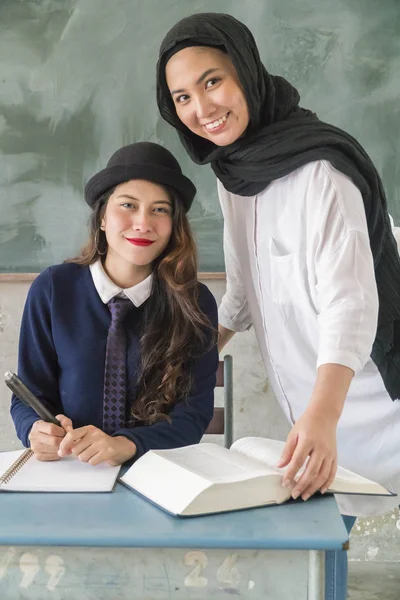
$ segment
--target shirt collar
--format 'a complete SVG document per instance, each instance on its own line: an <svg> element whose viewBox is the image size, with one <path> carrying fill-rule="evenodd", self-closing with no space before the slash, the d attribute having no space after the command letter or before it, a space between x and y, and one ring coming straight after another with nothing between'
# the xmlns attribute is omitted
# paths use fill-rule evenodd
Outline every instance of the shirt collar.
<svg viewBox="0 0 400 600"><path fill-rule="evenodd" d="M89 266L90 269L94 285L103 303L107 304L113 298L117 296L126 297L137 307L144 303L151 295L152 283L153 275L151 274L141 282L129 288L124 289L117 286L108 276L104 269L100 259Z"/></svg>

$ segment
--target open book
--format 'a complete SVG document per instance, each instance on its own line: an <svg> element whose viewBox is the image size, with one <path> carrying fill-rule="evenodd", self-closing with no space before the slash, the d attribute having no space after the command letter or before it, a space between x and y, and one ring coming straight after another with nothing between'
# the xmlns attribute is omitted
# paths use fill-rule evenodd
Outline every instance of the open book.
<svg viewBox="0 0 400 600"><path fill-rule="evenodd" d="M113 490L120 468L102 464L95 466L80 462L75 456L67 456L57 461L45 462L37 460L30 449L0 453L0 491L58 492L108 492Z"/></svg>
<svg viewBox="0 0 400 600"><path fill-rule="evenodd" d="M236 441L229 450L212 443L204 443L171 450L150 451L138 459L119 480L171 514L189 516L228 511L272 504L279 504L291 498L290 490L283 487L282 482L284 470L276 467L284 447L284 442L261 438L247 437ZM379 484L339 467L334 481L329 491L336 493L382 495L394 495Z"/></svg>

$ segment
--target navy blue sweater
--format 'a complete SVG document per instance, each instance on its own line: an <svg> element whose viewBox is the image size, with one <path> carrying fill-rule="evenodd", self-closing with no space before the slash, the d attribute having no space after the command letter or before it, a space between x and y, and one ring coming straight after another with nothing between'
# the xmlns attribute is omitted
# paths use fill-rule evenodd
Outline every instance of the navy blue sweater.
<svg viewBox="0 0 400 600"><path fill-rule="evenodd" d="M54 415L61 413L71 418L75 428L90 424L102 429L104 372L107 336L111 319L108 307L101 300L94 285L89 267L72 264L63 264L48 268L37 277L30 288L22 319L19 348L18 374L31 391L45 403ZM197 360L193 367L193 385L188 398L175 404L169 414L172 423L163 420L149 426L138 423L134 426L116 431L113 435L124 435L137 445L137 457L150 449L157 449L179 447L199 442L213 415L214 393L218 363L217 347L213 347ZM134 308L126 323L128 342L127 354L128 388L132 393L136 387L141 357L139 340L144 311L144 305ZM11 413L19 438L25 446L29 446L28 436L34 422L39 418L34 411L13 396L11 406ZM199 302L201 310L207 315L212 325L217 328L217 310L214 298L206 286L199 283Z"/></svg>

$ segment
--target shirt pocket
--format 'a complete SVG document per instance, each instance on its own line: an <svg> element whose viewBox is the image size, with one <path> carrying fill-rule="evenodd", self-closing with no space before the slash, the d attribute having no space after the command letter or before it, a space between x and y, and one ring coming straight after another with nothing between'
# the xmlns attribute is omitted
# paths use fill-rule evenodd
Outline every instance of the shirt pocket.
<svg viewBox="0 0 400 600"><path fill-rule="evenodd" d="M302 271L300 265L299 256L295 253L285 253L285 250L277 244L275 240L271 237L269 245L269 267L270 295L273 303L281 305L299 305L304 303L305 287L302 278Z"/></svg>

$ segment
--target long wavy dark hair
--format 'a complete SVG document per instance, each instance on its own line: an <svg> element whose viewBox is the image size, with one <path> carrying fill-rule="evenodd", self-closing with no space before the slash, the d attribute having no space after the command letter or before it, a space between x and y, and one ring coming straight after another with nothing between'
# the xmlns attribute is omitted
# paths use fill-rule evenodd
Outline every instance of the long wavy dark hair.
<svg viewBox="0 0 400 600"><path fill-rule="evenodd" d="M171 237L167 246L153 264L152 292L144 307L144 320L142 325L141 346L141 368L135 397L131 403L131 418L148 424L152 424L162 419L169 419L168 414L175 403L186 398L190 390L192 382L191 371L193 361L216 343L217 334L205 314L201 311L198 300L199 288L197 277L197 252L189 222L182 204L174 190L163 186L167 190L173 205L173 220ZM116 187L106 192L97 202L91 215L89 223L90 231L88 241L78 256L67 261L82 265L89 265L100 259L104 259L107 253L107 242L105 234L100 228L101 220L104 215L108 201Z"/></svg>

